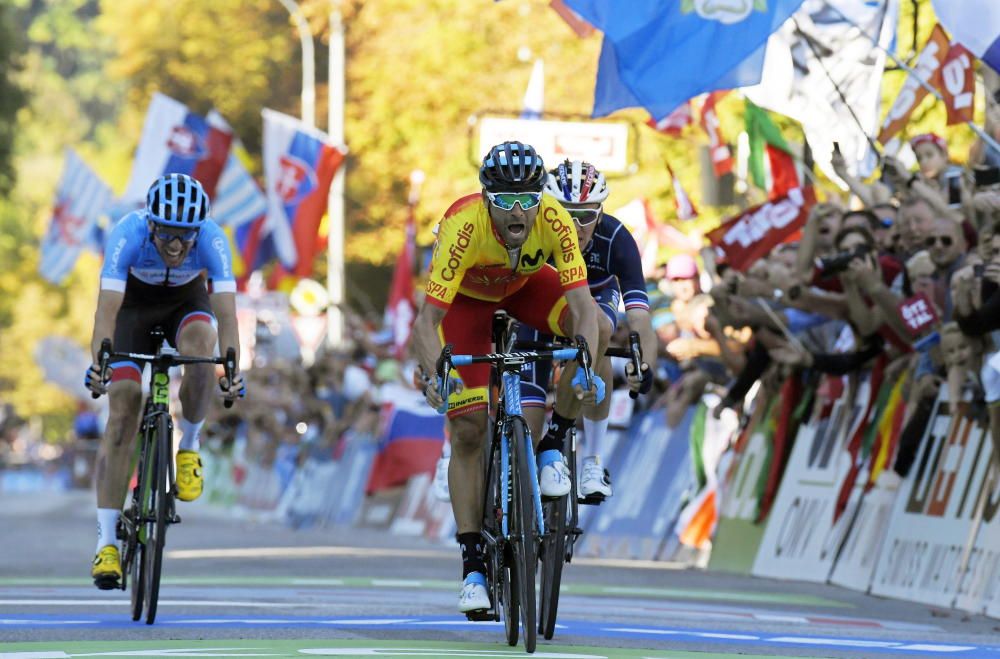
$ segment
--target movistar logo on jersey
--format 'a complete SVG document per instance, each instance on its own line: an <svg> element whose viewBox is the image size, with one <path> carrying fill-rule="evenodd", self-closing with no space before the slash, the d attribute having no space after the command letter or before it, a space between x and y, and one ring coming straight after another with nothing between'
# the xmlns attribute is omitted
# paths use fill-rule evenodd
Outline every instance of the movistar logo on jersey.
<svg viewBox="0 0 1000 659"><path fill-rule="evenodd" d="M537 267L544 257L543 249L538 249L533 257L526 254L521 256L520 262L522 266L526 265L531 268Z"/></svg>
<svg viewBox="0 0 1000 659"><path fill-rule="evenodd" d="M703 18L709 20L715 20L725 24L732 24L742 21L748 17L752 11L767 12L767 0L682 0L681 7L682 13L687 14L693 11Z"/></svg>

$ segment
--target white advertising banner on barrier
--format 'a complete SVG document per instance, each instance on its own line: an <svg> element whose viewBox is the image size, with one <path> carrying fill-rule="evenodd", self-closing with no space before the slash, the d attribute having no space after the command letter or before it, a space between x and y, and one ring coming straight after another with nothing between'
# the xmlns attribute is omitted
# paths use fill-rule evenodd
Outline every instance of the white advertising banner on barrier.
<svg viewBox="0 0 1000 659"><path fill-rule="evenodd" d="M969 552L967 564L955 603L956 608L979 613L985 612L994 617L1000 617L1000 519L997 514L1000 503L1000 482L995 468L992 473L983 478L975 495L974 525L977 526L975 543ZM977 462L977 469L987 468L992 457L992 446L987 433L987 440L982 443L982 454Z"/></svg>
<svg viewBox="0 0 1000 659"><path fill-rule="evenodd" d="M954 417L943 386L933 414L921 442L920 453L898 496L871 588L872 594L950 607L958 596L964 553L971 541L977 500L985 478L988 461L981 458L990 442L986 427L962 414Z"/></svg>
<svg viewBox="0 0 1000 659"><path fill-rule="evenodd" d="M878 560L900 486L900 481L893 471L889 470L884 472L873 489L864 494L843 548L836 561L830 580L834 584L862 591L868 590ZM868 474L866 470L858 482L867 481Z"/></svg>
<svg viewBox="0 0 1000 659"><path fill-rule="evenodd" d="M824 583L829 577L837 551L849 527L860 492L855 491L846 511L837 516L836 503L844 481L851 474L852 458L846 447L864 422L870 396L868 373L859 382L854 396L848 391L829 407L820 397L813 419L799 430L753 566L753 575L785 579L792 578Z"/></svg>

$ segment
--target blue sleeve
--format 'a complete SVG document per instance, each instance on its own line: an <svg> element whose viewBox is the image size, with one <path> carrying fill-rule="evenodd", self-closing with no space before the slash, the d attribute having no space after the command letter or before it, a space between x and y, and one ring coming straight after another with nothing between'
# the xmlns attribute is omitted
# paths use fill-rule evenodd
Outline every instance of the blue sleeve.
<svg viewBox="0 0 1000 659"><path fill-rule="evenodd" d="M645 279L642 270L641 254L635 241L631 234L621 223L612 238L611 253L612 271L618 279L626 311L637 308L649 310L649 301L646 291Z"/></svg>
<svg viewBox="0 0 1000 659"><path fill-rule="evenodd" d="M198 256L200 265L206 269L208 278L212 284L212 293L236 293L236 284L232 269L232 258L228 238L222 229L216 224L210 221L203 225L198 241Z"/></svg>
<svg viewBox="0 0 1000 659"><path fill-rule="evenodd" d="M124 293L130 269L139 255L145 237L143 232L145 227L145 222L137 220L135 214L129 214L120 220L112 229L105 243L104 260L101 273L100 286L101 290L110 290Z"/></svg>
<svg viewBox="0 0 1000 659"><path fill-rule="evenodd" d="M914 375L913 380L916 381L925 375L933 375L936 371L935 367L929 351L924 351L919 354L918 362L914 370Z"/></svg>
<svg viewBox="0 0 1000 659"><path fill-rule="evenodd" d="M789 307L784 309L785 318L790 332L794 334L807 330L832 320L830 318L821 314L808 312L798 309Z"/></svg>

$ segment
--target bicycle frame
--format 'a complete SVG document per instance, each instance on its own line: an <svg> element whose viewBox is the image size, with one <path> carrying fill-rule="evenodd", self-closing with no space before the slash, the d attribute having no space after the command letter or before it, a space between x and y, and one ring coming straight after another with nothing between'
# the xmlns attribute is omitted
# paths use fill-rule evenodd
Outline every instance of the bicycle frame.
<svg viewBox="0 0 1000 659"><path fill-rule="evenodd" d="M507 430L510 418L519 417L523 420L520 392L520 378L519 369L515 371L503 370L501 375L502 379L503 398L498 406L498 418L496 425L499 431L501 443L502 469L500 476L503 487L503 515L502 530L504 537L508 535L507 521L510 496L508 490L510 471L509 457L516 454L509 445L510 434ZM545 534L541 497L538 482L537 465L535 459L531 434L525 421L524 453L527 459L531 480L533 500L539 535Z"/></svg>

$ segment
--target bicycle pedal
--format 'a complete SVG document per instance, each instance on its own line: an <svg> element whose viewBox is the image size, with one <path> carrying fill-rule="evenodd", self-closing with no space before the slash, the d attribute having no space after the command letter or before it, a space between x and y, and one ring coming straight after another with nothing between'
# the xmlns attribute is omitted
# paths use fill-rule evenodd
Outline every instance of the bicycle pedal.
<svg viewBox="0 0 1000 659"><path fill-rule="evenodd" d="M168 520L169 523L174 524L181 523L181 517L175 513L172 518Z"/></svg>
<svg viewBox="0 0 1000 659"><path fill-rule="evenodd" d="M471 611L464 613L469 621L480 622L490 621L494 620L494 614L492 610L484 609L477 610Z"/></svg>
<svg viewBox="0 0 1000 659"><path fill-rule="evenodd" d="M582 505L599 505L606 500L606 496L600 493L595 493L584 497L578 497L578 503Z"/></svg>

